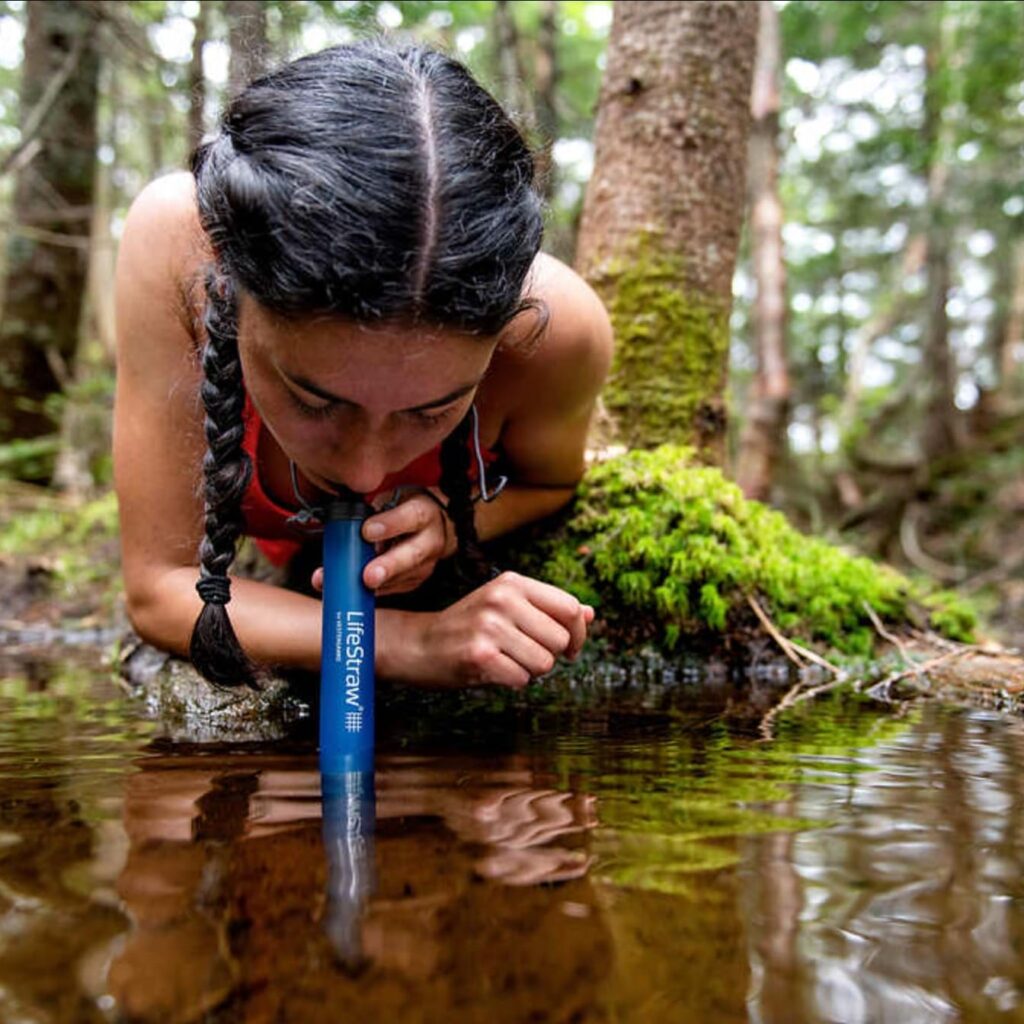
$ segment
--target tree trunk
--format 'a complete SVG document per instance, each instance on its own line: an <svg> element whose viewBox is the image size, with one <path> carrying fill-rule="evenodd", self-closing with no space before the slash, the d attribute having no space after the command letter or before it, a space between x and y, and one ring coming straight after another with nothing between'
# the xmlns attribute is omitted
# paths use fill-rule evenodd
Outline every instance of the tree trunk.
<svg viewBox="0 0 1024 1024"><path fill-rule="evenodd" d="M92 4L64 0L31 0L27 6L27 25L20 100L23 137L13 201L3 316L0 326L0 443L17 438L29 439L51 434L57 426L46 401L62 390L74 360L85 288L88 260L87 214L93 201L99 56L95 43L96 19ZM48 96L47 85L63 77L63 86ZM24 137L32 124L37 124L31 141ZM44 104L47 113L40 119L34 115ZM44 469L32 476L48 475Z"/></svg>
<svg viewBox="0 0 1024 1024"><path fill-rule="evenodd" d="M927 323L922 361L926 399L921 437L922 456L929 461L955 450L958 441L957 418L955 403L955 367L950 347L947 303L951 280L951 225L947 209L949 168L952 143L951 123L945 113L948 87L946 81L951 51L947 38L951 22L941 0L932 9L936 24L932 40L926 51L925 113L924 135L928 154L927 245Z"/></svg>
<svg viewBox="0 0 1024 1024"><path fill-rule="evenodd" d="M267 34L266 5L262 0L224 0L224 10L228 24L229 46L230 51L228 77L228 96L235 96L251 81L266 70L269 53L269 46Z"/></svg>
<svg viewBox="0 0 1024 1024"><path fill-rule="evenodd" d="M617 352L605 399L624 443L649 447L667 441L694 445L710 462L724 462L726 420L724 398L727 370L732 280L742 218L751 86L758 22L758 6L733 0L635 0L616 4L596 127L595 169L587 190L578 246L577 267L604 299L616 328Z"/></svg>
<svg viewBox="0 0 1024 1024"><path fill-rule="evenodd" d="M209 31L209 0L199 0L196 16L193 23L194 33L188 77L189 103L188 120L188 150L190 155L202 140L205 130L206 83L203 62L203 54Z"/></svg>
<svg viewBox="0 0 1024 1024"><path fill-rule="evenodd" d="M558 78L557 61L557 0L542 0L539 29L535 50L535 103L538 139L537 164L539 182L545 199L550 202L557 187L557 168L553 158L553 147L558 135L558 125L556 99Z"/></svg>
<svg viewBox="0 0 1024 1024"><path fill-rule="evenodd" d="M786 283L782 236L783 212L778 190L778 139L780 96L779 89L781 54L778 13L772 0L759 0L760 18L757 56L751 102L752 118L748 171L749 176L751 259L757 290L753 313L754 346L757 357L757 372L753 381L737 471L737 481L747 497L767 501L773 485L776 469L784 445L790 395L786 348Z"/></svg>
<svg viewBox="0 0 1024 1024"><path fill-rule="evenodd" d="M996 408L1002 414L1009 414L1017 408L1020 395L1020 368L1024 351L1024 239L1016 239L1009 254L1008 267L1007 294L997 296L1004 314L996 318L993 341L993 358L996 377Z"/></svg>
<svg viewBox="0 0 1024 1024"><path fill-rule="evenodd" d="M513 10L508 0L496 0L493 11L496 47L495 56L495 71L498 82L499 96L502 104L521 129L532 132L533 124L533 113L528 100L528 92L523 69L519 54L519 37Z"/></svg>
<svg viewBox="0 0 1024 1024"><path fill-rule="evenodd" d="M111 164L97 161L90 230L86 294L74 360L73 378L66 390L60 429L60 442L52 478L52 487L70 494L85 494L92 490L96 483L94 469L110 450L112 421L111 406L115 359L115 314L114 287L116 247L111 231L113 203ZM99 136L117 158L115 123L120 109L118 80L115 65L108 61L102 69L100 89L107 102L101 104L107 115L100 117Z"/></svg>

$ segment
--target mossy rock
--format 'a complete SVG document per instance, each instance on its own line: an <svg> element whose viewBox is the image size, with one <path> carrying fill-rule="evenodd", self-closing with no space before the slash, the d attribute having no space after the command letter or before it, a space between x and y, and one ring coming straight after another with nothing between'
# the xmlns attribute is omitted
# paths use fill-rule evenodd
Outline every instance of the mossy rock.
<svg viewBox="0 0 1024 1024"><path fill-rule="evenodd" d="M130 694L144 702L147 715L158 722L165 738L188 743L247 743L279 740L293 734L300 723L311 714L306 694L290 680L275 676L265 679L258 690L243 686L228 688L215 686L201 676L189 662L172 656L132 637L123 645L120 661L120 675Z"/></svg>
<svg viewBox="0 0 1024 1024"><path fill-rule="evenodd" d="M849 656L870 656L879 638L867 609L890 625L912 624L933 629L954 640L969 640L976 624L974 613L952 593L930 591L887 566L854 555L831 543L798 533L781 514L746 498L719 470L697 465L691 449L665 444L651 451L633 451L597 464L586 473L575 502L556 530L533 541L519 567L570 591L595 607L614 637L656 638L664 649L674 650L684 637L717 637L746 629L754 622L749 600L753 596L786 636Z"/></svg>

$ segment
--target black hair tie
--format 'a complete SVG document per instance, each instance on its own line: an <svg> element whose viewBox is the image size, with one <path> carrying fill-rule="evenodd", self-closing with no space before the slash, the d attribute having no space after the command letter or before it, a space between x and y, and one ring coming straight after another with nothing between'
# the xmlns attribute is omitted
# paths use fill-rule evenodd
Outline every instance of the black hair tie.
<svg viewBox="0 0 1024 1024"><path fill-rule="evenodd" d="M204 575L196 582L196 590L206 604L225 605L231 600L230 588L231 582L229 576L209 575Z"/></svg>

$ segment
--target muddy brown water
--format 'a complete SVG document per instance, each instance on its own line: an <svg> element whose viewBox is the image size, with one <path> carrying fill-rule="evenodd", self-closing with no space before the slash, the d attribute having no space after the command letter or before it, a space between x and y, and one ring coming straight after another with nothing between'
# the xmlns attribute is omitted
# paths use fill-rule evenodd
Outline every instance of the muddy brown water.
<svg viewBox="0 0 1024 1024"><path fill-rule="evenodd" d="M700 680L685 679L639 701L604 691L551 707L499 708L406 698L383 715L373 791L323 789L306 737L261 748L202 748L164 741L98 665L31 662L4 666L0 683L0 1020L7 1022L363 1021L458 1022L843 1022L1024 1021L1024 726L987 712L920 707L899 715L840 696L795 710L766 744L722 710L741 697L742 684L718 682L714 701Z"/></svg>

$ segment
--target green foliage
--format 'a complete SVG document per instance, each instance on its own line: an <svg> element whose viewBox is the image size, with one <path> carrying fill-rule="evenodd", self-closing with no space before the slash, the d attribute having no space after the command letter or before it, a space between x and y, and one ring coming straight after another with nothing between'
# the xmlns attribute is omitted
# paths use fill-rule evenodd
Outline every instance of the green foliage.
<svg viewBox="0 0 1024 1024"><path fill-rule="evenodd" d="M7 485L13 490L0 489L0 497L7 503L8 513L0 519L0 556L39 558L51 575L54 585L62 597L73 597L92 584L118 578L116 572L118 523L117 500L113 491L87 502L66 500L39 490ZM103 599L109 603L116 597L117 587L104 586Z"/></svg>
<svg viewBox="0 0 1024 1024"><path fill-rule="evenodd" d="M974 623L971 611L951 594L931 594L892 569L796 531L781 514L746 498L716 469L693 465L693 451L667 444L653 451L635 451L593 466L584 479L573 514L543 554L542 576L600 608L605 618L622 623L650 622L657 625L664 643L673 647L681 635L710 631L720 633L750 619L747 597L757 597L784 633L829 646L847 655L870 655L876 638L866 607L893 623L928 614L933 627L957 639L968 639Z"/></svg>
<svg viewBox="0 0 1024 1024"><path fill-rule="evenodd" d="M56 457L60 447L60 438L57 433L29 439L17 439L0 445L0 478L15 479L44 479L50 475Z"/></svg>

